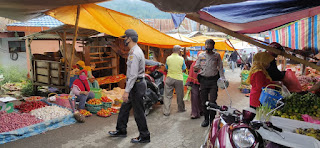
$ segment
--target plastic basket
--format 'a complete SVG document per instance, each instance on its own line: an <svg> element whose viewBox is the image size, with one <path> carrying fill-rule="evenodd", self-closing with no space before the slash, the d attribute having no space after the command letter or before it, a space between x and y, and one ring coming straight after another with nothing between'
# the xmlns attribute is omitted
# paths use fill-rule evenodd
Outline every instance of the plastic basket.
<svg viewBox="0 0 320 148"><path fill-rule="evenodd" d="M106 109L111 108L112 104L112 102L103 102L103 107L101 108Z"/></svg>
<svg viewBox="0 0 320 148"><path fill-rule="evenodd" d="M86 103L87 110L92 113L96 114L98 111L102 109L103 105L104 104L98 105L94 105Z"/></svg>
<svg viewBox="0 0 320 148"><path fill-rule="evenodd" d="M101 91L103 90L95 88L90 88L90 92L91 91L95 94L95 98L98 99L100 99L102 96Z"/></svg>
<svg viewBox="0 0 320 148"><path fill-rule="evenodd" d="M68 94L58 94L54 96L56 96L56 104L64 107L72 109L71 105L69 101L70 98L74 108L75 106L75 97Z"/></svg>
<svg viewBox="0 0 320 148"><path fill-rule="evenodd" d="M245 94L246 94L250 93L250 89L247 89L245 88L240 91Z"/></svg>
<svg viewBox="0 0 320 148"><path fill-rule="evenodd" d="M271 109L272 109L276 107L276 105L277 101L283 97L280 92L280 91L275 90L267 87L272 86L278 87L282 89L280 86L272 84L270 84L268 85L267 86L262 88L262 90L259 100L262 105L264 105L269 104L267 105L271 107Z"/></svg>

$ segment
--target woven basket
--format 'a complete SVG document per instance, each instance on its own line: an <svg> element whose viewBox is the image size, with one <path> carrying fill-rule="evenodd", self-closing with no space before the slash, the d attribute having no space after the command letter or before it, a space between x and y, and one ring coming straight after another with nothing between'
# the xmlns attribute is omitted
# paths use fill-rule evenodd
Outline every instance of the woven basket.
<svg viewBox="0 0 320 148"><path fill-rule="evenodd" d="M98 111L102 109L103 105L104 104L98 105L94 105L86 103L87 110L92 113L96 114Z"/></svg>
<svg viewBox="0 0 320 148"><path fill-rule="evenodd" d="M112 104L112 102L103 102L103 107L101 108L106 109L111 108Z"/></svg>

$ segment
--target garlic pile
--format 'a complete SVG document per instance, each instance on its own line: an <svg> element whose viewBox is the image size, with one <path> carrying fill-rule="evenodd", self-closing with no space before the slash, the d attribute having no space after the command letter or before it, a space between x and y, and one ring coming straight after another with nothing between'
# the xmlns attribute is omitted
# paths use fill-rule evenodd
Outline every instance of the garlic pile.
<svg viewBox="0 0 320 148"><path fill-rule="evenodd" d="M45 121L51 120L57 118L72 114L72 112L70 110L56 106L47 106L42 108L36 109L31 111L30 113L39 119L41 119Z"/></svg>

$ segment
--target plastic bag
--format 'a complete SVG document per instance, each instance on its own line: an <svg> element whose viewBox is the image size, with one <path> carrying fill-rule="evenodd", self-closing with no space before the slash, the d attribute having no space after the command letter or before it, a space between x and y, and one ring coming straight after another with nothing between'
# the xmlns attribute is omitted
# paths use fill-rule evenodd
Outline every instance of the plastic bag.
<svg viewBox="0 0 320 148"><path fill-rule="evenodd" d="M290 91L289 91L285 85L280 86L282 87L281 95L284 97L287 97L291 95Z"/></svg>
<svg viewBox="0 0 320 148"><path fill-rule="evenodd" d="M191 97L191 91L192 87L190 86L188 86L188 89L185 95L184 96L183 100L185 101L189 101Z"/></svg>
<svg viewBox="0 0 320 148"><path fill-rule="evenodd" d="M246 83L247 79L249 75L249 71L247 70L243 70L241 73L241 83L243 84L248 85L250 85Z"/></svg>
<svg viewBox="0 0 320 148"><path fill-rule="evenodd" d="M282 81L283 83L287 88L290 92L300 92L302 91L302 87L294 72L291 71L291 69L288 69L286 72L286 73Z"/></svg>
<svg viewBox="0 0 320 148"><path fill-rule="evenodd" d="M312 118L312 117L306 114L302 115L303 120L306 122L318 124L320 124L320 121Z"/></svg>

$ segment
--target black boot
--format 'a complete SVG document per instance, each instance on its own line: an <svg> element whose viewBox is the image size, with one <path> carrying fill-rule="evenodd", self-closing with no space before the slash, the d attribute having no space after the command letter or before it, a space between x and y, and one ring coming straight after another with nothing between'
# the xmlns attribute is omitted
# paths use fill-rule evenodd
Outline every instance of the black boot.
<svg viewBox="0 0 320 148"><path fill-rule="evenodd" d="M126 137L127 133L128 132L124 131L117 130L115 131L110 131L108 132L110 136L115 137Z"/></svg>
<svg viewBox="0 0 320 148"><path fill-rule="evenodd" d="M135 138L133 138L131 139L131 143L149 143L150 141L150 137L143 138L139 137Z"/></svg>
<svg viewBox="0 0 320 148"><path fill-rule="evenodd" d="M207 127L209 124L209 120L204 120L201 124L202 127Z"/></svg>

